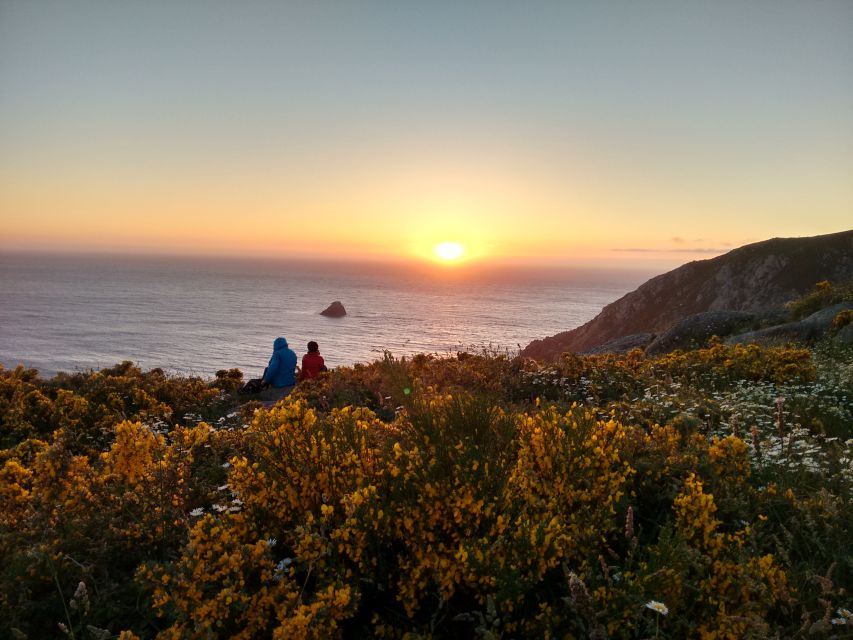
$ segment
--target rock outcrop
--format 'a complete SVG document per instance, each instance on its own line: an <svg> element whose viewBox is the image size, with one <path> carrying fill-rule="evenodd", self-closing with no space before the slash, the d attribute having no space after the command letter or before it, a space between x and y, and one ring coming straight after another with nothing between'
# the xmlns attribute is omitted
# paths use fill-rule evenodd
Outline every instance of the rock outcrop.
<svg viewBox="0 0 853 640"><path fill-rule="evenodd" d="M344 307L340 301L334 301L324 310L320 312L320 314L329 317L342 317L348 315Z"/></svg>
<svg viewBox="0 0 853 640"><path fill-rule="evenodd" d="M646 353L653 356L679 349L690 349L704 346L712 335L725 336L748 329L754 329L758 323L758 316L754 313L743 311L710 311L689 316L680 320L662 334L656 337L646 349Z"/></svg>
<svg viewBox="0 0 853 640"><path fill-rule="evenodd" d="M803 342L818 339L826 335L831 331L835 317L843 311L853 309L853 303L843 302L813 313L800 321L784 323L731 336L725 340L730 344L762 343L767 344L792 341ZM842 342L845 335L842 334Z"/></svg>
<svg viewBox="0 0 853 640"><path fill-rule="evenodd" d="M692 262L654 278L607 306L594 319L575 329L532 342L521 352L522 356L546 360L556 359L563 351L586 352L623 336L648 333L662 335L682 318L710 311L742 311L760 315L782 310L785 303L810 291L819 280L838 282L853 280L853 230L833 234L803 238L777 238L744 246L712 259Z"/></svg>
<svg viewBox="0 0 853 640"><path fill-rule="evenodd" d="M840 328L835 336L835 340L839 343L845 345L853 345L853 322L852 322Z"/></svg>
<svg viewBox="0 0 853 640"><path fill-rule="evenodd" d="M587 350L582 354L627 353L636 348L644 349L655 339L655 335L650 333L640 333L614 339Z"/></svg>

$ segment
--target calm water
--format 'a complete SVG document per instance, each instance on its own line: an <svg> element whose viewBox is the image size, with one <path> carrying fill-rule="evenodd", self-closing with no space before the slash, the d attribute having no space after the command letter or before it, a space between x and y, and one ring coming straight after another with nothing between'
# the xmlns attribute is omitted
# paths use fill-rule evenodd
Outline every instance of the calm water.
<svg viewBox="0 0 853 640"><path fill-rule="evenodd" d="M573 328L595 316L603 306L645 281L647 274L528 270L476 271L370 265L138 258L0 255L0 360L6 368L21 363L40 369L43 374L105 367L124 360L175 371L210 376L218 369L240 367L248 377L259 375L269 357L273 338L282 334L300 356L308 340L317 340L329 367L373 360L386 348L396 356L422 352L446 353L489 345L514 350L534 339ZM323 317L318 313L334 300L341 300L349 314L340 320Z"/></svg>

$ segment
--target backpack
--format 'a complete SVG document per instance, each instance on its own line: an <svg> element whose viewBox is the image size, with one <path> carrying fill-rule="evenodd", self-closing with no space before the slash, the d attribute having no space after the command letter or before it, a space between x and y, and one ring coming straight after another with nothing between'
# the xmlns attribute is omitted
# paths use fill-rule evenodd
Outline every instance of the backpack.
<svg viewBox="0 0 853 640"><path fill-rule="evenodd" d="M240 393L253 394L258 393L266 389L269 385L262 382L262 379L249 379L240 389Z"/></svg>

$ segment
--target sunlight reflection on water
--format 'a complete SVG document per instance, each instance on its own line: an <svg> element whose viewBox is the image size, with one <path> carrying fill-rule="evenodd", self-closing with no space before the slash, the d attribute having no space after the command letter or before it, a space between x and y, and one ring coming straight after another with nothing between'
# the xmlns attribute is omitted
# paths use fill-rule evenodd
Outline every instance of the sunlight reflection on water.
<svg viewBox="0 0 853 640"><path fill-rule="evenodd" d="M424 352L448 353L487 345L514 350L532 340L578 326L646 278L638 274L582 274L567 272L532 272L437 279L416 271L376 266L301 264L271 262L0 255L0 360L6 367L22 363L39 368L45 375L58 371L106 367L127 358L142 365L208 376L221 368L239 367L249 376L258 375L269 357L273 338L283 334L300 356L309 340L317 340L330 367L372 360L386 348L396 355ZM344 319L326 318L318 313L334 300L341 300L349 313Z"/></svg>

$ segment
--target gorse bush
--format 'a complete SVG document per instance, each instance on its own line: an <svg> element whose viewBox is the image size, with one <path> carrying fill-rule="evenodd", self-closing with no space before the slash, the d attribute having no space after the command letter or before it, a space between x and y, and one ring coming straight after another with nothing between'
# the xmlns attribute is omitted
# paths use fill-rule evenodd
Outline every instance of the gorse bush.
<svg viewBox="0 0 853 640"><path fill-rule="evenodd" d="M786 306L795 319L803 318L824 308L842 302L853 302L853 282L837 283L832 283L828 281L821 281L816 284L812 292L796 300L789 302Z"/></svg>
<svg viewBox="0 0 853 640"><path fill-rule="evenodd" d="M712 342L707 348L648 360L639 352L618 356L565 357L555 365L542 365L501 354L461 354L456 359L422 355L342 368L304 384L288 399L269 409L235 395L241 372L222 370L212 382L142 371L126 363L104 371L42 380L30 369L0 370L0 581L0 635L12 637L136 638L392 638L657 637L688 638L841 637L850 626L853 520L853 413L845 374L847 351L733 346Z"/></svg>

